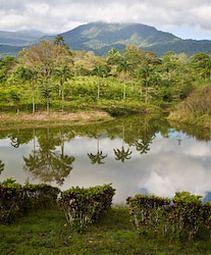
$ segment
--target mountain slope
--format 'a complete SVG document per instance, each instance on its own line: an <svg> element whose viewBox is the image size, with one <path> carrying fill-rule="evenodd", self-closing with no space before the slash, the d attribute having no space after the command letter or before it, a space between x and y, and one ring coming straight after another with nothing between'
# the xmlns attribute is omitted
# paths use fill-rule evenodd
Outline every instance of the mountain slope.
<svg viewBox="0 0 211 255"><path fill-rule="evenodd" d="M90 23L79 26L74 29L61 34L64 38L66 43L74 50L89 50L94 52L99 55L105 55L111 48L115 48L121 51L129 44L133 44L145 50L154 52L160 56L169 51L173 51L177 53L186 52L188 55L192 55L197 52L211 53L211 41L205 40L198 41L196 40L184 40L170 33L162 32L151 26L140 24L125 24L115 23L93 22L95 23ZM16 55L20 49L41 40L48 39L53 39L55 36L44 36L41 32L31 31L7 32L0 31L0 55L9 54Z"/></svg>
<svg viewBox="0 0 211 255"><path fill-rule="evenodd" d="M18 46L18 47L23 46L29 45L37 42L44 34L38 31L29 31L28 30L24 31L11 32L5 31L0 31L0 43L1 45Z"/></svg>
<svg viewBox="0 0 211 255"><path fill-rule="evenodd" d="M24 30L22 31L12 32L4 31L0 31L0 57L6 55L13 55L11 56L17 55L18 52L23 48L33 44L39 42L40 38L44 36L45 35L41 32L32 30L33 31Z"/></svg>
<svg viewBox="0 0 211 255"><path fill-rule="evenodd" d="M173 34L160 31L153 27L141 24L124 24L114 23L112 24L100 22L96 22L83 25L76 28L67 32L61 34L64 38L66 43L74 50L92 50L100 55L104 54L109 50L114 47L120 50L124 49L126 45L131 44L137 45L145 50L153 51L159 55L162 55L171 50L177 52L177 53L184 52L191 55L199 51L206 52L206 53L211 52L211 41L184 40L173 35Z"/></svg>

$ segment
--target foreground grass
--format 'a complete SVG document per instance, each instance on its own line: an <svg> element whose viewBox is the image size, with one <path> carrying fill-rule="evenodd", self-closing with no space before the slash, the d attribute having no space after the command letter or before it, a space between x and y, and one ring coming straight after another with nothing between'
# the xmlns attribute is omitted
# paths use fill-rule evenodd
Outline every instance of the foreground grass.
<svg viewBox="0 0 211 255"><path fill-rule="evenodd" d="M120 254L129 255L167 255L165 254L191 255L200 254L207 255L211 255L211 244L206 242L184 243L180 243L175 241L169 242L165 240L155 240L141 236L135 231L131 225L127 209L123 208L115 208L110 211L96 224L88 229L85 233L81 234L73 232L67 226L62 212L54 210L48 211L37 212L20 219L13 224L8 226L0 225L0 255L10 255L14 254L21 255L64 255L68 254L75 255L90 255L94 254L105 255L116 255Z"/></svg>

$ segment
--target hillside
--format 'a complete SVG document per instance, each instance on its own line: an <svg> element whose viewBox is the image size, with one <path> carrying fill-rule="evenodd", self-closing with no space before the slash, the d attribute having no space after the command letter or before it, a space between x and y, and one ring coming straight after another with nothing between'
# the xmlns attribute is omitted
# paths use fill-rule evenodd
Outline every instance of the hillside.
<svg viewBox="0 0 211 255"><path fill-rule="evenodd" d="M45 35L41 32L37 31L32 31L25 30L21 31L14 32L6 31L0 31L0 56L7 55L16 55L22 48L37 42L41 39L40 38L44 36Z"/></svg>
<svg viewBox="0 0 211 255"><path fill-rule="evenodd" d="M102 55L112 48L116 48L120 50L124 49L126 45L131 44L137 45L145 50L153 51L159 55L163 55L168 51L174 51L178 53L184 52L190 55L200 51L207 53L211 52L211 41L184 40L170 33L163 32L158 30L154 27L141 24L126 24L112 23L112 24L100 22L94 22L96 23L91 23L80 26L74 29L61 34L64 38L66 43L74 50L94 50L97 54Z"/></svg>
<svg viewBox="0 0 211 255"><path fill-rule="evenodd" d="M104 55L112 48L116 48L121 51L129 44L133 44L147 51L152 51L161 56L162 55L169 51L173 51L177 53L185 52L189 55L192 55L197 52L211 53L211 41L207 40L184 40L170 33L159 31L154 27L141 24L127 24L113 23L95 22L82 25L61 34L64 38L66 43L74 50L89 50L94 52L99 55ZM0 53L9 53L16 54L20 49L20 48L34 43L38 40L55 38L52 36L46 36L38 32L25 32L0 32Z"/></svg>

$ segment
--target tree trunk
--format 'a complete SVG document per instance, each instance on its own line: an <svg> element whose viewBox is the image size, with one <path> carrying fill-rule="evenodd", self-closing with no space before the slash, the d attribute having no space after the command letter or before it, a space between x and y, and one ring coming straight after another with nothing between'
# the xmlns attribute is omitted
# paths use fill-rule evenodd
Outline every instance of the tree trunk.
<svg viewBox="0 0 211 255"><path fill-rule="evenodd" d="M62 84L62 91L61 89L62 99L62 113L64 110L64 89Z"/></svg>
<svg viewBox="0 0 211 255"><path fill-rule="evenodd" d="M33 92L32 105L32 111L34 115L35 113L35 99L34 92Z"/></svg>
<svg viewBox="0 0 211 255"><path fill-rule="evenodd" d="M126 98L126 86L124 82L124 85L123 96L123 100L127 99Z"/></svg>
<svg viewBox="0 0 211 255"><path fill-rule="evenodd" d="M100 97L100 81L98 81L98 87L97 98L99 101Z"/></svg>
<svg viewBox="0 0 211 255"><path fill-rule="evenodd" d="M35 88L33 84L32 88L33 92L32 90L32 111L34 115L35 112Z"/></svg>
<svg viewBox="0 0 211 255"><path fill-rule="evenodd" d="M47 112L49 115L50 111L50 106L49 99L47 99Z"/></svg>

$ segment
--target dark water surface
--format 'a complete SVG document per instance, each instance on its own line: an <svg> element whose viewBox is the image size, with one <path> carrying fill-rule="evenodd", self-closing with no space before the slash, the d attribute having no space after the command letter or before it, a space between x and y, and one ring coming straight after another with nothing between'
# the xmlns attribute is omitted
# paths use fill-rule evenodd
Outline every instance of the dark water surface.
<svg viewBox="0 0 211 255"><path fill-rule="evenodd" d="M186 127L178 128L172 127L164 120L154 120L150 118L133 116L134 117L119 119L108 123L78 127L72 127L36 129L24 129L0 131L0 181L13 176L19 183L48 183L58 186L62 189L67 189L72 186L91 186L111 183L117 190L114 202L123 204L127 197L139 193L150 193L162 196L171 196L177 191L188 191L203 195L206 200L211 200L211 147L210 134L195 128Z"/></svg>

